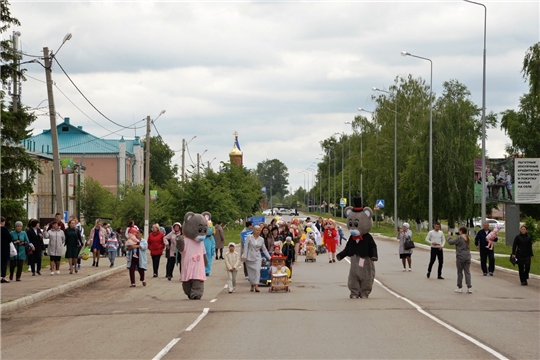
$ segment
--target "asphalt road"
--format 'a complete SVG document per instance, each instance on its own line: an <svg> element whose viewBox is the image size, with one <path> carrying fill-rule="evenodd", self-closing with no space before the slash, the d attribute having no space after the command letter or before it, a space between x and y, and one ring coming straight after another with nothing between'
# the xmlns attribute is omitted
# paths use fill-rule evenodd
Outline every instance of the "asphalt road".
<svg viewBox="0 0 540 360"><path fill-rule="evenodd" d="M305 263L302 256L294 267L290 293L269 293L261 286L261 293L250 293L247 281L239 274L237 291L230 295L225 287L226 279L223 261L215 261L211 276L206 280L204 298L199 301L188 300L183 294L176 269L174 280L170 282L163 277L147 279L149 286L129 288L128 272L112 276L89 286L2 316L1 359L151 359L155 358L174 359L404 359L478 359L491 358L540 359L540 301L537 280L528 287L521 287L517 276L496 271L494 277L483 277L477 265L473 265L472 278L474 294L455 294L456 281L455 258L453 252L445 251L444 280L427 279L425 275L429 255L427 251L416 249L413 255L413 272L402 272L396 242L377 239L380 261L376 263L377 282L369 299L350 299L346 283L349 265L346 260L329 264L326 254L319 255L317 263Z"/></svg>

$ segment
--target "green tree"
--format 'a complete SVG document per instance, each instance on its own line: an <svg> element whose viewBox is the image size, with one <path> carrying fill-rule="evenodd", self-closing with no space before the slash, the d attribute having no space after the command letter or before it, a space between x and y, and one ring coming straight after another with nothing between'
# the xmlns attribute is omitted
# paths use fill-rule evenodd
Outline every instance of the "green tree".
<svg viewBox="0 0 540 360"><path fill-rule="evenodd" d="M525 79L529 84L529 92L520 97L518 111L510 110L502 111L501 128L506 131L512 142L511 144L507 145L506 150L511 156L521 155L525 157L540 157L540 43L536 43L527 50L524 60L522 72Z"/></svg>
<svg viewBox="0 0 540 360"><path fill-rule="evenodd" d="M288 179L289 176L288 169L284 163L277 159L273 159L271 160L267 159L262 162L258 163L256 172L259 182L265 186L267 192L273 196L275 194L281 194L283 197L289 193L287 188L289 184Z"/></svg>
<svg viewBox="0 0 540 360"><path fill-rule="evenodd" d="M152 182L161 187L163 187L170 179L175 179L178 172L178 165L172 164L172 160L176 153L170 148L168 144L164 142L161 136L154 136L150 138L150 178ZM143 147L145 142L143 141ZM146 169L145 165L144 169Z"/></svg>
<svg viewBox="0 0 540 360"><path fill-rule="evenodd" d="M0 109L1 129L0 168L2 198L1 202L2 214L6 216L8 226L12 226L16 220L23 220L27 218L23 199L27 193L32 192L33 182L39 171L39 165L36 159L32 158L21 143L24 139L29 137L32 133L27 129L36 119L34 115L28 113L28 109L18 106L18 112L13 112L13 105L6 106L4 89L9 87L8 82L10 76L24 81L23 72L17 70L16 62L21 56L13 51L13 43L6 39L1 41L0 57L2 61L1 70L2 89L0 89ZM0 34L4 34L10 27L20 25L19 21L11 16L8 1L0 1L0 18L2 22L0 29ZM24 172L25 177L21 176ZM2 35L3 39L7 37Z"/></svg>
<svg viewBox="0 0 540 360"><path fill-rule="evenodd" d="M84 217L87 224L93 224L94 220L99 217L110 218L114 218L116 206L117 197L105 188L97 181L89 177L87 177L79 189L80 210Z"/></svg>

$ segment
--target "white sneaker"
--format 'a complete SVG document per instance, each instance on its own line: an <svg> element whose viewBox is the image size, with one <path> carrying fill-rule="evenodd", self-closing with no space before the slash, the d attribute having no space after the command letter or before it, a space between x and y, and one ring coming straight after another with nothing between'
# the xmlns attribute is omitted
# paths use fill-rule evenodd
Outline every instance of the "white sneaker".
<svg viewBox="0 0 540 360"><path fill-rule="evenodd" d="M410 268L407 270L410 272L413 270Z"/></svg>
<svg viewBox="0 0 540 360"><path fill-rule="evenodd" d="M407 270L405 268L401 271L406 272Z"/></svg>
<svg viewBox="0 0 540 360"><path fill-rule="evenodd" d="M456 288L455 291L457 293L463 293L463 292L462 288Z"/></svg>
<svg viewBox="0 0 540 360"><path fill-rule="evenodd" d="M56 274L60 274L60 271L58 270L57 269Z"/></svg>
<svg viewBox="0 0 540 360"><path fill-rule="evenodd" d="M54 271L51 271L51 276L54 275Z"/></svg>
<svg viewBox="0 0 540 360"><path fill-rule="evenodd" d="M472 288L468 288L467 293L473 294L471 293L473 293Z"/></svg>

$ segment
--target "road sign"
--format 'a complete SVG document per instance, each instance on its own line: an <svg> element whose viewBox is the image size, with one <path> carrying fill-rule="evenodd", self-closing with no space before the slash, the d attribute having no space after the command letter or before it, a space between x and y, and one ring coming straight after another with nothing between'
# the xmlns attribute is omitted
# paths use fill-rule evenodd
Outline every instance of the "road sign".
<svg viewBox="0 0 540 360"><path fill-rule="evenodd" d="M346 205L346 198L341 198L340 201L340 207L345 207Z"/></svg>
<svg viewBox="0 0 540 360"><path fill-rule="evenodd" d="M376 201L376 205L374 206L381 209L384 208L385 204L385 201L381 199L377 200Z"/></svg>

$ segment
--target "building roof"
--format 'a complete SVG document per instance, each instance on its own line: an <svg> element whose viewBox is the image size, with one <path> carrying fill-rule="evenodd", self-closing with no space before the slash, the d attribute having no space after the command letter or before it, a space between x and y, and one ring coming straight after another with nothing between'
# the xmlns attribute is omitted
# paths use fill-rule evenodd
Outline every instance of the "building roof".
<svg viewBox="0 0 540 360"><path fill-rule="evenodd" d="M70 124L70 119L65 117L64 122L57 125L59 149L60 154L119 154L119 142L123 139L102 139L88 133L82 129L82 126L75 126ZM39 134L31 137L23 141L24 146L38 152L48 153L52 153L52 148L51 131L48 129ZM134 143L140 144L137 136L135 140L124 140L126 145L126 154L133 154Z"/></svg>

